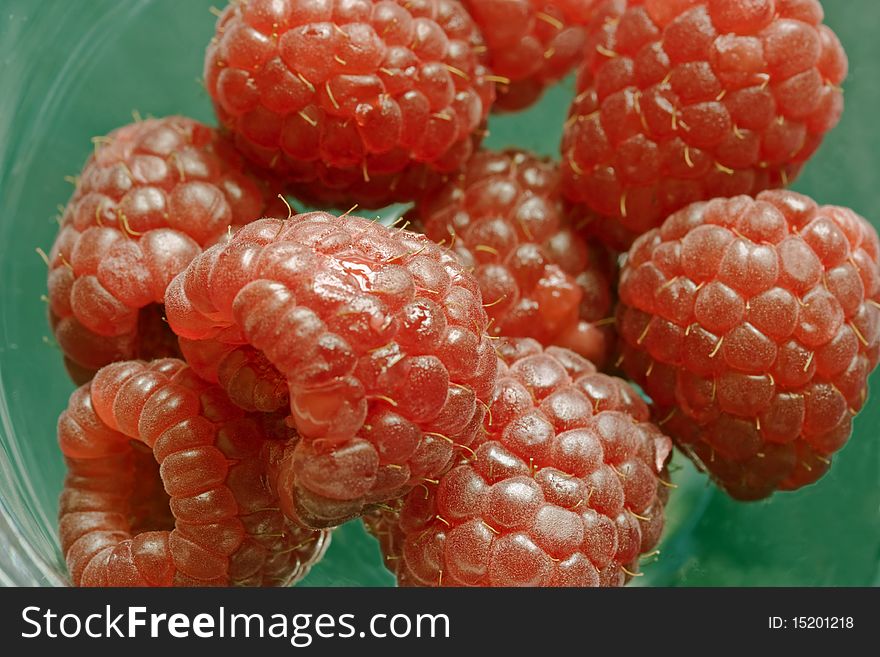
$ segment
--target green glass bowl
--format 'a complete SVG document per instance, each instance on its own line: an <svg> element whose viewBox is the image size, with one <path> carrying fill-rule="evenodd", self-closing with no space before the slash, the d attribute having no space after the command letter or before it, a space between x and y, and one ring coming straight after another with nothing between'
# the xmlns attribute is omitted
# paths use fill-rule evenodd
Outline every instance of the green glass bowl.
<svg viewBox="0 0 880 657"><path fill-rule="evenodd" d="M154 115L182 114L213 122L209 100L200 82L204 46L214 32L209 0L42 0L0 0L0 281L0 529L0 583L63 585L67 579L56 536L57 500L65 470L55 440L55 422L72 389L45 319L45 267L34 248L49 249L55 234L57 206L66 202L72 190L64 177L76 174L92 148L91 139L132 120L132 110ZM738 504L717 491L679 455L675 458L673 479L680 487L672 493L662 553L643 565L646 575L636 582L647 585L880 585L880 404L871 401L856 421L854 438L836 459L831 472L816 486L759 503ZM880 133L874 113L880 105L880 8L875 0L827 1L827 22L838 32L850 56L851 74L846 86L847 109L841 123L795 186L823 203L845 204L865 215L880 220L880 186L874 182L880 169ZM338 529L326 557L302 585L392 585L394 580L381 565L377 545L356 522ZM492 118L487 147L519 146L555 156L573 85L570 80L549 92L541 104L525 114Z"/></svg>

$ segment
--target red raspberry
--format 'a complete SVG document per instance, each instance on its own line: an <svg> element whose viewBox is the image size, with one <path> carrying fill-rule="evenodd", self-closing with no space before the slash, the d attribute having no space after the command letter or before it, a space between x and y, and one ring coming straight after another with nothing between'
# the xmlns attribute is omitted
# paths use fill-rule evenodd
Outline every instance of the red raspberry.
<svg viewBox="0 0 880 657"><path fill-rule="evenodd" d="M177 354L175 339L161 318L165 286L202 248L226 236L227 231L265 214L268 195L243 169L240 156L209 127L187 118L170 117L133 123L95 140L96 149L79 176L74 193L63 214L60 231L49 255L48 293L51 324L75 380L86 381L104 364L135 357L152 358Z"/></svg>
<svg viewBox="0 0 880 657"><path fill-rule="evenodd" d="M824 135L837 124L843 109L842 83L847 74L847 58L835 34L821 22L824 14L818 0L611 0L597 9L591 27L591 45L563 140L564 192L570 200L583 203L610 220L596 226L604 239L624 249L634 237L660 224L669 214L695 201L746 194L789 184L818 147Z"/></svg>
<svg viewBox="0 0 880 657"><path fill-rule="evenodd" d="M609 256L589 246L569 225L559 190L559 169L554 163L521 151L495 152L482 151L475 155L460 175L438 191L427 195L416 209L425 234L436 242L451 241L452 247L465 265L474 268L489 315L493 321L491 332L497 335L532 337L547 345L553 343L572 348L596 363L603 361L611 341L610 329L598 327L595 323L608 317L612 302L607 273Z"/></svg>
<svg viewBox="0 0 880 657"><path fill-rule="evenodd" d="M207 49L204 78L221 122L234 134L237 145L254 163L285 178L297 196L327 203L376 207L413 198L427 178L458 169L472 153L472 142L494 101L494 86L479 54L483 42L471 18L457 0L253 0L230 3L217 21L217 34Z"/></svg>
<svg viewBox="0 0 880 657"><path fill-rule="evenodd" d="M874 229L863 219L844 207L819 207L808 198L789 191L761 192L755 200L744 196L695 204L671 216L660 229L650 231L634 243L621 276L617 327L623 343L623 367L653 399L666 429L733 498L760 499L777 490L794 490L817 480L828 469L831 455L845 444L851 433L852 417L865 403L867 377L880 358L880 246Z"/></svg>
<svg viewBox="0 0 880 657"><path fill-rule="evenodd" d="M665 469L672 442L650 423L648 407L625 381L597 373L591 364L570 351L553 347L543 350L535 340L522 340L502 341L498 347L505 364L501 366L484 437L470 455L433 484L415 488L401 503L399 514L385 512L371 519L389 565L403 586L619 586L638 572L638 556L654 548L662 532L667 488Z"/></svg>
<svg viewBox="0 0 880 657"><path fill-rule="evenodd" d="M586 28L597 0L462 0L480 29L487 44L489 55L489 64L495 74L510 80L509 84L499 83L496 109L511 111L524 109L538 100L546 87L561 79L583 60L586 37Z"/></svg>
<svg viewBox="0 0 880 657"><path fill-rule="evenodd" d="M277 496L267 487L261 449L267 440L289 439L291 430L280 432L270 416L250 415L230 403L221 390L200 380L180 361L168 359L151 362L119 362L101 369L92 382L73 392L68 409L59 417L58 438L69 468L60 505L59 535L74 585L86 586L287 585L305 576L313 563L320 559L330 539L327 532L306 529L289 521L278 509ZM148 446L151 468L134 444Z"/></svg>
<svg viewBox="0 0 880 657"><path fill-rule="evenodd" d="M394 498L426 478L434 478L449 467L456 449L468 447L481 427L485 401L491 396L497 366L477 281L447 252L423 236L353 217L311 213L285 220L265 219L242 228L228 244L215 246L199 256L170 285L165 298L169 323L207 375L224 382L232 398L264 410L288 405L301 440L270 450L270 479L276 480L284 511L312 526L329 526L360 513L363 505ZM279 380L290 395L276 395Z"/></svg>

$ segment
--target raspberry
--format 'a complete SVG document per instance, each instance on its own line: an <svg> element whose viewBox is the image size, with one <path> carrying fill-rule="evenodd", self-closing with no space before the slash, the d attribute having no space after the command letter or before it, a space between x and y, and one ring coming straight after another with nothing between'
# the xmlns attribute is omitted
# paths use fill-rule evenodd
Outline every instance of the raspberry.
<svg viewBox="0 0 880 657"><path fill-rule="evenodd" d="M469 157L494 98L494 85L480 55L482 40L472 20L456 0L289 0L255 0L231 3L218 18L217 33L206 51L205 81L221 123L233 133L237 146L256 164L285 178L296 196L325 204L381 207L392 202L411 200L431 178L457 170Z"/></svg>
<svg viewBox="0 0 880 657"><path fill-rule="evenodd" d="M99 367L111 362L138 357L147 359L177 354L176 341L162 320L162 304L166 285L202 248L225 236L228 230L264 215L268 196L257 182L244 172L240 156L212 128L182 116L132 123L96 140L96 149L79 176L74 193L63 214L61 228L50 254L48 293L51 324L74 380L87 381Z"/></svg>
<svg viewBox="0 0 880 657"><path fill-rule="evenodd" d="M880 274L878 237L871 225L849 209L818 205L808 198L785 190L759 193L756 200L744 196L692 204L635 242L621 275L617 326L623 345L623 367L654 400L665 428L728 493L737 499L759 499L777 490L794 490L817 480L829 468L831 455L842 447L851 435L852 417L865 404L867 377L880 358Z"/></svg>
<svg viewBox="0 0 880 657"><path fill-rule="evenodd" d="M270 479L276 481L284 511L311 526L331 526L360 513L363 505L392 499L424 479L436 477L451 464L455 450L469 446L481 426L485 403L492 391L497 364L477 281L447 252L423 236L353 217L311 212L284 220L264 219L242 228L227 244L214 246L199 256L170 284L166 296L167 319L203 372L223 382L232 397L264 410L288 406L301 440L269 446ZM285 384L289 395L276 395L279 380Z"/></svg>
<svg viewBox="0 0 880 657"><path fill-rule="evenodd" d="M672 442L648 421L648 407L623 380L597 373L590 363L569 351L554 347L543 350L535 340L500 340L499 350L503 359L484 436L474 451L435 483L414 489L400 504L399 512L382 511L367 519L380 538L388 567L396 572L400 585L422 586L619 586L638 572L638 556L654 548L662 532L667 488L665 468Z"/></svg>
<svg viewBox="0 0 880 657"><path fill-rule="evenodd" d="M326 550L329 533L306 529L286 519L277 507L277 497L266 485L261 449L264 443L289 438L290 430L280 432L270 416L250 415L230 403L221 390L198 379L182 361L168 359L151 362L119 362L101 369L92 382L73 392L68 409L59 418L58 437L69 468L60 505L59 534L73 583L84 586L287 585L303 577Z"/></svg>
<svg viewBox="0 0 880 657"><path fill-rule="evenodd" d="M524 109L538 100L546 87L560 80L582 61L586 42L586 28L595 0L462 0L464 4L482 32L489 51L489 64L494 73L510 80L510 84L499 84L496 109L511 111Z"/></svg>
<svg viewBox="0 0 880 657"><path fill-rule="evenodd" d="M590 26L591 42L562 144L564 192L570 200L583 203L609 220L595 225L601 237L619 248L626 248L636 236L660 224L671 213L693 202L750 193L789 184L821 143L823 136L837 124L844 106L840 86L847 74L847 58L835 34L821 22L824 14L817 0L690 0L670 2L651 0L612 0L597 8Z"/></svg>
<svg viewBox="0 0 880 657"><path fill-rule="evenodd" d="M464 264L474 269L493 324L491 330L496 335L532 337L547 345L553 343L572 348L596 363L603 361L611 339L610 330L596 325L610 314L612 298L607 273L608 257L585 242L571 226L559 192L559 169L554 163L521 151L494 152L482 151L475 155L460 175L438 191L427 195L416 207L425 234L435 241L452 241L454 250Z"/></svg>

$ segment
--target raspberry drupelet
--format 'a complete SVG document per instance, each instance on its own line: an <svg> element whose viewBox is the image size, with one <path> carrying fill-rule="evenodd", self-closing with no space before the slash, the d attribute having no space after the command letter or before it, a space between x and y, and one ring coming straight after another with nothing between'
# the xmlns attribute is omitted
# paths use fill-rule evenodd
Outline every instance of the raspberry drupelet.
<svg viewBox="0 0 880 657"><path fill-rule="evenodd" d="M266 187L244 171L242 158L212 128L187 118L175 116L136 122L95 140L95 150L77 179L75 191L62 215L60 231L49 255L48 295L51 324L71 375L79 384L89 379L103 365L124 359L165 357L178 354L176 340L163 321L161 305L168 282L204 247L226 236L228 230L252 220L277 207Z"/></svg>
<svg viewBox="0 0 880 657"><path fill-rule="evenodd" d="M494 82L483 62L485 51L477 26L457 0L253 0L231 3L218 18L216 35L206 51L205 82L221 122L233 135L237 145L254 163L286 180L295 196L325 205L375 207L411 200L433 180L459 168L470 156L495 97Z"/></svg>
<svg viewBox="0 0 880 657"><path fill-rule="evenodd" d="M398 503L398 511L382 510L371 514L366 520L380 540L387 566L396 573L401 586L620 586L639 572L639 556L654 549L662 532L668 487L665 468L672 444L650 421L647 405L625 381L596 372L594 365L570 351L555 347L544 349L532 339L502 339L497 344L502 363L482 438L439 482L417 487Z"/></svg>
<svg viewBox="0 0 880 657"><path fill-rule="evenodd" d="M849 209L817 205L807 197L779 190L759 193L756 201L746 196L696 203L672 215L663 225L635 241L621 274L617 328L621 337L623 369L652 397L663 427L721 487L737 499L760 499L777 490L794 490L818 480L828 469L832 455L850 439L853 417L866 402L868 376L880 357L880 274L878 238L872 226Z"/></svg>
<svg viewBox="0 0 880 657"><path fill-rule="evenodd" d="M494 73L510 82L499 81L497 88L498 95L495 110L514 111L524 109L537 101L548 86L560 80L582 62L586 45L586 28L597 0L462 0L464 4L482 32L489 52L489 65Z"/></svg>
<svg viewBox="0 0 880 657"><path fill-rule="evenodd" d="M476 279L450 253L423 236L363 219L315 212L285 219L264 219L247 225L227 243L207 250L170 284L166 297L167 320L204 376L221 381L234 401L265 411L287 407L302 439L271 448L269 477L276 482L284 512L311 526L330 526L361 513L363 505L395 498L422 480L435 478L451 465L456 452L472 443L480 429L485 406L493 388L498 360L486 331L488 321Z"/></svg>
<svg viewBox="0 0 880 657"><path fill-rule="evenodd" d="M521 151L503 152L479 151L462 172L443 187L425 196L416 207L416 215L426 235L435 241L449 243L464 264L474 269L491 322L490 334L514 337L532 337L547 345L554 344L571 348L598 365L603 362L613 340L613 329L601 323L611 314L612 297L609 280L613 268L609 256L602 248L590 245L579 235L561 197L559 169L555 163Z"/></svg>
<svg viewBox="0 0 880 657"><path fill-rule="evenodd" d="M286 586L302 578L322 556L330 539L328 531L306 529L286 518L278 507L277 494L267 486L263 444L291 439L292 431L284 426L281 416L247 413L231 403L221 389L200 379L180 360L162 359L151 362L129 361L107 365L90 382L74 392L58 423L58 439L69 469L60 503L59 535L73 584L80 586Z"/></svg>
<svg viewBox="0 0 880 657"><path fill-rule="evenodd" d="M818 0L608 0L597 8L589 29L591 40L563 140L564 193L570 200L587 205L608 220L594 224L601 237L618 248L626 248L635 237L660 224L668 215L690 203L788 185L819 146L825 134L837 124L843 109L842 83L847 73L847 58L837 36L822 22L824 15Z"/></svg>

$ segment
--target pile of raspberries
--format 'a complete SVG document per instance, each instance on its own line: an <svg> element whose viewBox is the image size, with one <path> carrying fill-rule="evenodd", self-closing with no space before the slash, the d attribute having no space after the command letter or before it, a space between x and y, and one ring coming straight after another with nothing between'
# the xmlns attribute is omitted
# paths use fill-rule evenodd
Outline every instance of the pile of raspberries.
<svg viewBox="0 0 880 657"><path fill-rule="evenodd" d="M667 467L674 445L735 499L754 500L817 482L848 439L880 354L880 241L870 224L852 211L785 190L841 117L847 57L815 0L236 0L218 13L215 36L207 46L204 79L219 121L217 129L183 117L140 120L101 137L77 180L48 259L48 316L76 389L58 422L58 440L69 470L60 503L59 537L74 586L290 585L322 557L334 526L360 517L379 540L387 566L405 586L620 586L640 573L639 561L660 542L671 483ZM480 147L491 113L519 111L572 71L578 82L557 162L515 149L495 153ZM355 215L394 202L411 203L406 222L388 226ZM296 213L299 202L333 211Z"/></svg>

